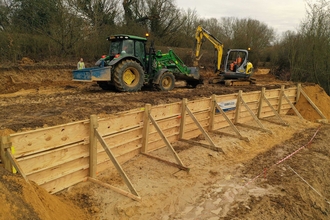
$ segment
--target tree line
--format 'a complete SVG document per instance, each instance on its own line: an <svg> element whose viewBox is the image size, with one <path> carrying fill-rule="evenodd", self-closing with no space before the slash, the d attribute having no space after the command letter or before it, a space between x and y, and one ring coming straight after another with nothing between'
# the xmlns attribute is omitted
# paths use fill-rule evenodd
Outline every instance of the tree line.
<svg viewBox="0 0 330 220"><path fill-rule="evenodd" d="M201 25L225 44L225 50L232 48L251 48L250 60L257 67L265 63L272 68L272 73L281 78L304 82L306 81L319 83L329 94L330 88L329 81L330 77L329 68L330 38L329 1L320 0L315 4L309 4L306 10L306 17L297 31L288 31L280 37L276 35L275 30L264 23L254 19L248 18L241 19L233 17L217 18L201 18L196 10L189 9L185 10L178 8L175 0L0 0L0 58L2 62L16 63L24 57L28 57L36 61L48 61L57 62L77 60L80 56L87 60L94 61L108 52L109 43L105 40L109 35L122 33L143 36L148 32L156 46L168 47L193 48L195 41L194 36L197 25ZM213 46L206 43L203 49L212 50Z"/></svg>

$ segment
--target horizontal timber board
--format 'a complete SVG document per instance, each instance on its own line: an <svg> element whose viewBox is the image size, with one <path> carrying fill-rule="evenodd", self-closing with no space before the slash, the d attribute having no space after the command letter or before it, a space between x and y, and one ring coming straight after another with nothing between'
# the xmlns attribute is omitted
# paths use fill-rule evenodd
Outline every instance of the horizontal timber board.
<svg viewBox="0 0 330 220"><path fill-rule="evenodd" d="M150 113L150 114L155 120L159 120L170 117L174 117L181 114L181 102L175 102L177 103L164 104L162 105L152 106Z"/></svg>
<svg viewBox="0 0 330 220"><path fill-rule="evenodd" d="M140 149L136 149L132 151L123 155L116 157L116 159L121 166L131 159L140 154ZM105 160L101 162L98 162L97 169L97 173L99 173L103 171L111 169L115 169L115 168L111 160L109 159L110 160ZM125 169L124 170L125 172Z"/></svg>
<svg viewBox="0 0 330 220"><path fill-rule="evenodd" d="M38 129L33 132L21 133L17 133L11 137L12 146L15 148L15 156L16 158L20 157L24 155L28 155L56 148L81 141L82 141L89 136L89 123L80 122L78 123L72 123L61 126L57 126L47 129Z"/></svg>
<svg viewBox="0 0 330 220"><path fill-rule="evenodd" d="M43 170L55 167L61 164L80 158L89 156L89 145L82 143L71 145L65 147L39 154L18 159L19 164L23 170L26 175Z"/></svg>
<svg viewBox="0 0 330 220"><path fill-rule="evenodd" d="M89 169L83 169L85 170L80 170L76 172L72 173L68 175L62 176L62 177L47 183L40 185L42 187L48 191L50 193L55 193L60 191L71 186L80 182L85 181L89 174Z"/></svg>
<svg viewBox="0 0 330 220"><path fill-rule="evenodd" d="M131 113L127 115L121 115L117 117L106 119L108 120L103 120L98 122L98 129L99 133L103 136L114 133L124 131L128 129L131 129L137 126L142 126L143 120L144 112L139 112L135 113Z"/></svg>
<svg viewBox="0 0 330 220"><path fill-rule="evenodd" d="M209 111L211 104L211 99L209 98L205 98L196 100L190 101L188 101L187 105L188 107L193 113L203 111Z"/></svg>
<svg viewBox="0 0 330 220"><path fill-rule="evenodd" d="M89 168L89 157L85 157L87 158L81 158L65 163L50 168L45 170L28 175L27 176L29 179L35 182L39 185L45 184L47 183L63 177L67 175L70 175L75 172Z"/></svg>

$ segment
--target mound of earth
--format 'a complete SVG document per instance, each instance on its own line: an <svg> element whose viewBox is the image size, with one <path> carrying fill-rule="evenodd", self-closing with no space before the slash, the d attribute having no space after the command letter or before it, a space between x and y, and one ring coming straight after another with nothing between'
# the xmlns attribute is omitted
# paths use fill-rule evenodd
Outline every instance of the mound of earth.
<svg viewBox="0 0 330 220"><path fill-rule="evenodd" d="M330 98L324 90L323 88L316 84L317 85L309 85L303 86L303 89L307 95L323 114L329 121L330 119ZM302 94L300 97L298 101L295 106L302 116L306 119L310 121L316 121L323 118L321 116Z"/></svg>
<svg viewBox="0 0 330 220"><path fill-rule="evenodd" d="M72 220L83 219L90 219L90 216L87 211L77 206L70 201L54 195L51 195L43 189L38 186L33 182L28 183L18 175L15 175L7 171L0 165L0 187L1 203L0 220L39 220L70 219Z"/></svg>

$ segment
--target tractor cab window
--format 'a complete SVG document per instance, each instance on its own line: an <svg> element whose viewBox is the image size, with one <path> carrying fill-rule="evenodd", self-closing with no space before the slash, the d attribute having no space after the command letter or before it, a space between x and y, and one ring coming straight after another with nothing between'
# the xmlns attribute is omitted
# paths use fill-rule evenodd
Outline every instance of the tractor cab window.
<svg viewBox="0 0 330 220"><path fill-rule="evenodd" d="M109 55L113 57L114 56L120 53L121 52L120 48L121 42L119 41L111 41Z"/></svg>
<svg viewBox="0 0 330 220"><path fill-rule="evenodd" d="M140 41L136 41L135 44L135 55L141 59L141 60L145 58L145 47L144 43Z"/></svg>
<svg viewBox="0 0 330 220"><path fill-rule="evenodd" d="M122 45L122 49L121 53L123 54L124 53L128 54L133 55L134 49L134 47L133 40L124 40Z"/></svg>

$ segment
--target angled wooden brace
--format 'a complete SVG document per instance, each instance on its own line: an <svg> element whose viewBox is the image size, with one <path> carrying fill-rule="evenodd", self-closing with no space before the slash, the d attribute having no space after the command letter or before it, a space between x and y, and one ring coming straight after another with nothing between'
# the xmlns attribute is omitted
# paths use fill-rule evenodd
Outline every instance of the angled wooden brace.
<svg viewBox="0 0 330 220"><path fill-rule="evenodd" d="M219 111L225 119L230 126L239 137L241 139L246 141L250 141L249 140L247 137L243 137L232 121L230 120L226 114L218 104L216 100L216 97L213 93L212 98L212 102L213 102L212 106L213 106L219 110ZM210 110L213 111L213 109ZM221 134L226 134L224 133L223 133Z"/></svg>
<svg viewBox="0 0 330 220"><path fill-rule="evenodd" d="M201 125L188 107L187 104L187 100L185 97L182 102L182 107L181 122L179 138L180 141L184 141L188 143L191 143L199 145L215 151L219 151L223 153L225 152L221 149L222 148L216 146L210 137ZM183 139L184 129L185 119L186 111L193 120L194 122L202 133L207 141L208 141L210 145L203 144L189 140Z"/></svg>
<svg viewBox="0 0 330 220"><path fill-rule="evenodd" d="M307 100L317 112L322 118L323 119L327 120L327 118L325 116L320 110L313 102L303 90L304 89L300 89L300 92Z"/></svg>
<svg viewBox="0 0 330 220"><path fill-rule="evenodd" d="M259 119L261 119L260 117L261 115L263 102L264 100L271 109L276 117L280 120L280 124L287 126L289 125L284 121L283 120L279 114L274 108L269 101L265 96L265 87L262 87L262 90L260 96L258 111L258 115L257 113Z"/></svg>
<svg viewBox="0 0 330 220"><path fill-rule="evenodd" d="M103 138L99 133L97 129L98 127L97 115L91 115L90 118L90 142L89 169L90 171L88 179L89 180L102 186L113 190L114 191L130 198L137 201L140 201L141 199L137 192L128 178L126 174L107 145ZM129 187L130 192L128 192L124 190L103 182L96 179L97 161L97 140L100 140L99 141L112 162L119 173L124 180L125 184Z"/></svg>
<svg viewBox="0 0 330 220"><path fill-rule="evenodd" d="M257 123L262 130L267 132L269 133L273 133L270 130L266 129L257 117L249 107L243 99L242 94L242 90L239 90L238 99L237 107L238 105L239 107L242 103L243 105L247 110L252 117ZM236 108L236 111L238 111L240 110Z"/></svg>
<svg viewBox="0 0 330 220"><path fill-rule="evenodd" d="M182 170L188 171L191 169L186 167L185 167L183 163L168 140L164 134L156 121L152 116L150 113L151 108L151 104L146 104L145 109L144 117L143 132L142 145L141 154L142 154L150 158L155 159L162 162L172 166L174 166ZM171 162L155 156L148 154L147 146L148 146L149 127L150 121L151 121L160 136L170 150L178 164Z"/></svg>
<svg viewBox="0 0 330 220"><path fill-rule="evenodd" d="M6 152L7 156L11 163L19 173L20 173L27 183L30 183L28 179L24 173L15 157L14 157L10 151L9 147L8 149L7 147Z"/></svg>
<svg viewBox="0 0 330 220"><path fill-rule="evenodd" d="M293 110L300 119L304 119L303 118L299 112L296 108L288 98L285 93L285 86L283 85L282 84L281 89L279 100L278 112L280 115L282 103L282 99L283 97Z"/></svg>
<svg viewBox="0 0 330 220"><path fill-rule="evenodd" d="M96 137L101 144L107 154L115 167L123 179L125 183L129 189L131 193L125 191L121 189L102 182L94 178L90 177L87 179L91 180L91 181L99 184L112 189L119 193L120 193L133 199L138 201L142 199L141 198L133 186L131 182L121 166L111 151L108 147L105 141L98 131L99 130L95 129L95 133Z"/></svg>

